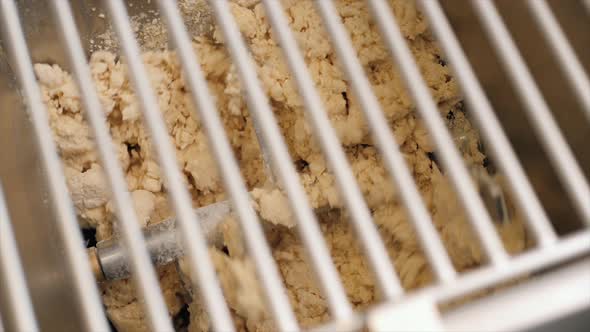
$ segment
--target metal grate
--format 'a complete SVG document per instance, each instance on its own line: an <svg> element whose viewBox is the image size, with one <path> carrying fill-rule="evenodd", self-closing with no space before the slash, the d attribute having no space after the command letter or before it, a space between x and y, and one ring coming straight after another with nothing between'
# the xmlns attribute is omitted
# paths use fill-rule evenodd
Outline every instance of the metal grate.
<svg viewBox="0 0 590 332"><path fill-rule="evenodd" d="M389 53L399 69L418 111L435 143L443 166L475 231L489 263L486 266L460 276L452 266L332 1L316 1L319 12L385 163L438 281L433 286L408 294L403 290L332 126L278 0L261 0L304 103L306 114L333 173L354 228L373 272L384 303L368 312L365 318L354 314L293 165L279 127L256 74L254 65L226 0L210 1L210 5L245 89L248 105L259 134L260 144L286 194L333 320L323 328L357 329L360 323L372 330L474 329L480 321L472 318L484 312L475 305L461 312L441 313L436 305L528 273L534 272L590 252L590 230L586 229L566 238L557 237L525 174L438 1L419 0L424 12L452 67L472 111L472 118L489 144L489 150L507 179L517 205L522 210L537 247L517 257L508 256L492 224L492 221L441 117L386 0L366 0ZM300 330L175 1L156 0L182 64L189 90L210 142L216 142L212 150L278 330ZM133 274L152 331L173 331L172 326L116 156L110 148L112 142L68 0L50 1L99 151ZM65 257L77 277L74 284L87 330L103 331L108 329L86 257L31 64L30 57L14 0L0 0L0 28L3 30L4 48L15 59L15 71L28 106L50 184L51 193L67 240ZM188 259L193 283L202 294L215 331L235 330L208 252L204 232L199 227L143 63L132 60L126 64L141 104L142 116L154 142ZM470 1L526 109L526 113L580 218L590 226L590 187L552 116L551 112L492 1ZM16 253L10 223L0 194L0 302L5 326L9 330L38 331ZM590 81L545 0L527 0L526 3L551 47L572 90L590 121ZM581 290L588 275L588 264L562 272L557 278L569 295L551 303L551 309L565 313L590 305ZM141 59L124 1L105 0L126 59ZM526 318L512 315L510 320L489 321L489 328L522 328L547 318L547 307L527 312ZM493 310L498 310L527 296L493 297ZM547 280L538 280L525 286L537 290L547 286Z"/></svg>

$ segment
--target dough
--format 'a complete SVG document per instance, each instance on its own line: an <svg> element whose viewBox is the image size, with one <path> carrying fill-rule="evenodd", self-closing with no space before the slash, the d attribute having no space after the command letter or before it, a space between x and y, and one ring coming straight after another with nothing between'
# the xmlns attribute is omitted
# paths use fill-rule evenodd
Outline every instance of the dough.
<svg viewBox="0 0 590 332"><path fill-rule="evenodd" d="M433 276L420 245L372 140L358 103L339 66L330 41L311 0L282 0L284 8L331 121L342 143L355 175L404 287L410 289L432 283ZM349 298L356 308L361 309L375 302L378 296L374 281L347 220L340 196L307 120L292 77L274 40L262 5L256 0L233 0L231 7L255 60L258 72L310 201L315 208L334 208L320 215L322 231ZM296 236L287 202L279 189L268 187L260 151L236 71L226 51L219 30L213 29L210 34L196 36L193 45L215 98L223 123L249 189L255 189L256 205L263 217L277 225L264 225L297 318L304 327L314 326L329 319L325 301L306 261L304 248ZM484 259L446 177L433 160L433 146L398 73L380 39L378 31L362 0L338 0L336 4L399 146L456 268L462 271L478 266ZM157 222L171 215L166 192L148 133L141 123L141 113L124 65L113 52L97 51L91 55L90 64L117 153L142 226ZM98 241L113 236L113 212L89 128L81 113L80 97L71 76L55 65L40 64L35 67L77 212L83 226L96 228ZM221 181L204 132L191 101L178 60L172 50L146 51L143 58L162 113L195 207L203 206L225 199ZM478 136L463 112L459 90L422 16L412 0L389 0L393 11L443 117L451 129L467 163L481 167L485 157L478 149ZM273 326L263 302L250 258L245 254L236 222L227 222L223 227L227 253L211 248L212 256L237 326L244 331L272 331ZM144 317L129 280L103 283L102 293L109 317L120 331L142 330L146 328ZM185 303L182 286L176 269L170 265L158 268L161 286L171 315L175 315ZM510 224L497 226L508 250L513 254L525 249L525 230L516 213ZM207 331L209 319L197 294L190 305L192 331ZM199 1L187 1L182 6L202 6Z"/></svg>

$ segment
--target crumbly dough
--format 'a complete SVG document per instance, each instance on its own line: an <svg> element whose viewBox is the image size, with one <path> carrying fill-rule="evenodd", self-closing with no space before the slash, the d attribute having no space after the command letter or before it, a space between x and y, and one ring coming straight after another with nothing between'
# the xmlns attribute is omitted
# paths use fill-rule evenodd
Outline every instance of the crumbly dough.
<svg viewBox="0 0 590 332"><path fill-rule="evenodd" d="M417 288L432 282L433 276L424 254L371 138L359 105L339 66L330 41L311 0L282 0L284 8L330 119L343 145L355 176L405 288ZM360 310L378 299L375 283L349 224L337 189L306 118L304 108L280 49L274 41L263 7L258 0L234 0L230 5L254 58L258 72L311 203L316 208L331 207L319 216L326 242L351 302ZM446 177L433 158L433 146L398 73L380 39L378 29L372 21L363 0L338 0L336 4L386 117L454 265L460 272L477 266L485 259ZM195 37L194 45L248 187L255 190L253 195L262 217L275 223L265 227L276 260L298 319L303 327L313 326L329 319L326 303L306 261L304 248L293 229L294 222L283 194L276 188L269 188L260 150L236 71L226 51L219 30L213 29L211 33ZM116 235L113 228L114 213L90 129L83 117L80 97L72 77L56 65L38 64L35 68L76 209L82 226L96 228L99 241ZM142 227L171 216L166 193L149 135L142 125L140 107L128 78L126 65L112 53L98 50L90 57L90 65L118 156ZM207 205L225 198L219 175L201 124L195 113L179 63L173 51L146 51L143 58L162 113L195 207ZM424 19L411 0L389 0L394 14L437 104L467 162L481 168L485 157L478 148L479 137L464 114L457 84L443 60ZM274 329L255 280L253 265L244 251L236 222L227 222L222 226L227 253L211 248L212 256L237 325L242 331L269 331ZM119 331L145 330L145 320L137 298L128 280L103 283L102 293L108 315ZM157 268L170 315L175 315L185 303L184 291L175 264ZM496 225L509 253L517 253L525 249L525 229L516 212L510 224ZM210 320L196 295L191 304L191 331L207 331Z"/></svg>
<svg viewBox="0 0 590 332"><path fill-rule="evenodd" d="M291 210L289 206L288 199L279 188L267 189L256 188L252 190L251 195L253 199L255 209L257 210L261 218L276 225L282 225L291 228L295 226L295 221L291 213Z"/></svg>

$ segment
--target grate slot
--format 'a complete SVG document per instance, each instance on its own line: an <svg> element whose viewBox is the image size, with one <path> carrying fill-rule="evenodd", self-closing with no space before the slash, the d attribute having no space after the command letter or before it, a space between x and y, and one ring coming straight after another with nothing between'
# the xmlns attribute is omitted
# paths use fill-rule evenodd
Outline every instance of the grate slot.
<svg viewBox="0 0 590 332"><path fill-rule="evenodd" d="M67 53L73 69L73 73L82 95L87 118L91 126L99 153L113 197L115 207L124 244L130 259L136 285L146 311L147 319L152 329L156 331L173 331L172 325L167 313L167 309L161 293L155 271L151 263L127 187L125 179L113 150L113 146L100 101L94 87L93 82L70 6L67 0L56 0L52 2L54 14L67 49Z"/></svg>
<svg viewBox="0 0 590 332"><path fill-rule="evenodd" d="M151 133L157 155L160 163L170 196L171 203L176 214L178 227L182 234L180 240L186 250L192 281L195 286L199 285L203 295L206 300L216 328L222 330L233 330L228 308L226 307L220 286L217 280L213 264L209 256L206 240L199 227L197 218L192 208L192 203L188 191L184 186L174 150L171 145L167 130L158 108L158 103L151 89L150 82L142 62L138 43L135 39L124 3L118 0L107 1L107 6L120 42L123 52L127 59L136 59L132 61L127 61L132 82L138 95L145 123Z"/></svg>
<svg viewBox="0 0 590 332"><path fill-rule="evenodd" d="M509 178L508 183L514 193L516 202L526 216L526 220L540 246L545 246L554 243L557 238L549 220L535 194L506 136L503 131L490 103L476 77L442 9L437 1L420 0L423 10L433 28L433 30L452 66L456 77L465 93L466 100L476 111L472 113L472 117L477 123L480 130L488 142L494 142L488 146L504 174Z"/></svg>
<svg viewBox="0 0 590 332"><path fill-rule="evenodd" d="M501 61L506 68L510 78L525 107L525 112L535 131L543 147L558 175L560 180L584 223L590 226L590 204L587 203L590 196L590 188L573 154L554 119L551 112L517 48L493 3L488 1L480 1L474 0L472 4L494 46Z"/></svg>
<svg viewBox="0 0 590 332"><path fill-rule="evenodd" d="M71 201L68 192L61 166L45 109L33 70L31 60L20 21L18 10L14 2L10 0L0 0L0 27L3 31L4 40L12 47L7 48L11 54L15 64L15 71L28 107L29 115L34 128L35 138L39 146L52 202L56 211L58 232L65 248L63 256L68 265L70 277L74 281L72 285L84 321L88 330L107 331L108 326L99 297L98 292L88 261Z"/></svg>
<svg viewBox="0 0 590 332"><path fill-rule="evenodd" d="M588 119L590 122L590 80L583 68L573 49L546 1L544 0L537 1L531 0L525 1L544 36L560 66L566 75L571 88L574 92Z"/></svg>
<svg viewBox="0 0 590 332"><path fill-rule="evenodd" d="M388 5L382 0L369 1L372 12L383 35L384 41L396 63L398 69L404 78L408 89L417 105L417 110L428 128L446 170L474 229L480 240L489 260L493 264L503 264L507 257L501 242L493 227L493 223L484 206L472 182L468 172L448 131L440 116L436 105L433 100L427 87L399 29Z"/></svg>
<svg viewBox="0 0 590 332"><path fill-rule="evenodd" d="M4 199L4 194L0 185L0 289L2 294L0 297L0 313L2 308L8 313L5 318L4 323L8 329L15 331L29 331L34 332L39 330L26 284L24 274L20 260L7 208ZM2 319L0 319L0 331L2 331Z"/></svg>

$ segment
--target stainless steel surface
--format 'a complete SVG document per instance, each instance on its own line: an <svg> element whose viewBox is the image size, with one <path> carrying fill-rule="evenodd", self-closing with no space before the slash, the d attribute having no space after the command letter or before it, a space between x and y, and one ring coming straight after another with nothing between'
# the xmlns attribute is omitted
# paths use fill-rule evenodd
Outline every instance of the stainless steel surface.
<svg viewBox="0 0 590 332"><path fill-rule="evenodd" d="M519 178L507 171L504 159L511 159L509 150L501 147L505 145L497 129L503 128L507 142L514 152L514 165L519 167L529 181L529 186L536 195L541 206L558 236L580 229L581 220L572 203L567 197L567 193L557 175L539 141L510 80L507 68L502 65L472 6L457 6L455 1L442 1L440 4L475 76L470 82L478 82L482 89L482 95L487 98L492 113L496 119L486 116L485 105L473 102L479 99L474 93L476 85L465 81L465 75L456 75L464 91L470 116L479 126L484 145L495 167L507 178L513 199L520 206L524 215L542 225L544 218L537 213L530 215L531 208L522 208L524 201L534 202L535 197L524 191L517 190L516 185L524 188ZM532 73L548 104L554 117L587 178L590 174L590 152L585 147L590 135L590 128L584 114L552 54L524 1L499 0L494 2L526 62L528 70ZM587 48L590 43L590 35L586 33L590 27L588 16L581 3L576 1L566 2L550 0L550 5L571 42L586 71L590 71L590 53ZM445 49L448 62L453 64L452 69L459 73L459 63L454 55L458 49L445 47L440 29L432 29ZM537 227L531 227L534 235L539 243ZM436 22L429 17L432 26Z"/></svg>
<svg viewBox="0 0 590 332"><path fill-rule="evenodd" d="M548 105L533 78L500 16L493 2L472 0L471 1L503 64L508 68L508 72L514 86L525 106L526 114L556 171L577 211L584 222L590 226L590 205L588 201L590 194L590 188L582 170L577 163L574 155L552 115Z"/></svg>
<svg viewBox="0 0 590 332"><path fill-rule="evenodd" d="M477 329L482 319L489 319L489 325L508 330L532 328L589 307L587 292L587 258L590 253L590 195L587 182L590 170L587 75L590 65L589 12L582 10L587 1L539 1L472 1L474 8L455 1L419 1L465 95L468 115L479 128L494 166L506 177L511 198L525 218L535 241L527 251L513 258L506 255L493 229L490 216L479 198L440 118L385 1L367 1L386 45L397 64L437 146L437 156L448 171L491 263L458 276L450 263L379 108L350 42L330 1L316 2L334 47L360 101L384 162L396 185L438 282L423 289L404 294L352 177L297 48L276 1L264 0L265 9L287 60L313 128L339 186L340 192L382 289L382 301L366 313L353 313L319 234L315 218L304 197L283 142L244 45L224 0L211 0L212 8L244 84L261 141L298 221L301 238L312 255L313 263L333 319L315 330L356 330L361 323L373 331L413 329ZM37 62L57 63L73 73L81 86L86 108L101 146L103 163L110 164L109 177L129 253L103 243L101 259L115 261L122 269L106 271L110 276L128 272L122 262L132 262L152 327L156 330L172 329L147 254L174 251L155 258L157 263L188 251L194 284L201 287L215 330L232 330L233 326L206 252L207 218L193 211L184 188L144 71L140 62L129 62L132 80L143 104L143 112L157 148L178 219L149 228L145 241L137 228L122 178L108 144L110 140L85 66L92 36L105 30L109 21L98 18L97 13L108 13L123 44L121 50L129 58L139 59L139 48L134 39L122 1L106 1L108 12L99 1L18 1L0 0L0 150L0 174L37 326L44 331L108 330L79 232L31 65ZM210 141L216 142L213 150L231 201L224 202L221 210L228 211L231 205L237 213L279 330L299 330L266 244L209 92L174 2L162 0L157 2L127 1L130 14L145 12L144 20L151 20L157 4L170 32L171 47L177 48L191 94ZM517 285L445 312L436 306L526 275L530 277ZM9 329L19 314L5 309L6 293L0 292L0 310L3 327ZM488 207L502 202L493 186L488 186ZM542 302L536 296L551 290L555 301ZM55 5L58 20L54 20L49 5Z"/></svg>
<svg viewBox="0 0 590 332"><path fill-rule="evenodd" d="M10 331L29 331L34 332L39 331L38 325L33 310L23 271L15 241L14 234L4 199L2 187L0 182L0 292L6 295L0 298L0 309L4 309L4 320L2 320L2 315L0 315L0 331L3 325Z"/></svg>
<svg viewBox="0 0 590 332"><path fill-rule="evenodd" d="M555 233L551 227L549 220L530 185L522 168L519 163L483 90L477 80L457 39L451 29L442 9L436 1L421 1L422 8L428 17L441 44L447 56L452 63L457 78L466 94L466 100L475 111L471 119L477 122L479 128L488 141L493 141L488 150L493 154L503 172L509 179L508 183L515 195L517 204L523 212L529 226L540 245L546 245L555 241L556 237Z"/></svg>

